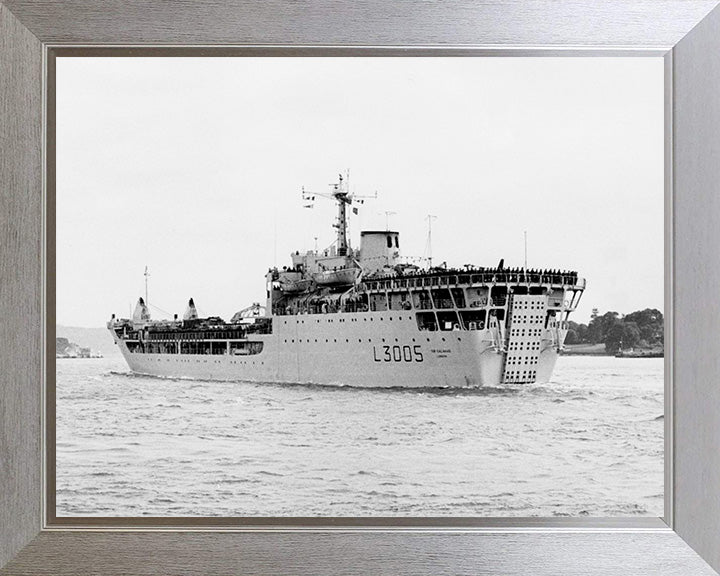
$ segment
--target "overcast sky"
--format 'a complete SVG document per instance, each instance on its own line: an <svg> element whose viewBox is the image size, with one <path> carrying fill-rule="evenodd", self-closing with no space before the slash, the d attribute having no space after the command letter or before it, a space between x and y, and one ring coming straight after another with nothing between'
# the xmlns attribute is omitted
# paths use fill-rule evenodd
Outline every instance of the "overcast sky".
<svg viewBox="0 0 720 576"><path fill-rule="evenodd" d="M74 326L100 326L114 313L125 318L144 289L143 268L150 267L150 304L170 313L182 313L188 298L194 297L201 314L228 317L254 301L265 302L264 276L269 266L290 264L289 252L326 246L334 240L334 204L318 199L313 210L303 208L300 188L322 192L349 168L352 189L360 194L379 193L350 221L351 243L358 246L360 229L384 229L388 210L390 228L399 230L403 256L423 256L427 234L426 214L434 214L432 251L436 264L494 266L503 257L508 266L523 266L523 231L528 230L528 266L579 270L589 284L574 321L588 322L592 307L624 313L648 307L663 309L663 60L659 58L57 58L57 323ZM164 317L158 309L151 308L154 318Z"/></svg>

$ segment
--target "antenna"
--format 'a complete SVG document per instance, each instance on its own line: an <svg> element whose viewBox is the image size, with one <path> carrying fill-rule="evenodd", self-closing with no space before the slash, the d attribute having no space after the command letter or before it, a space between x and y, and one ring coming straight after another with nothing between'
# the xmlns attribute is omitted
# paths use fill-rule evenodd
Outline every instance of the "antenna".
<svg viewBox="0 0 720 576"><path fill-rule="evenodd" d="M524 233L524 271L526 274L527 270L527 230L525 230Z"/></svg>
<svg viewBox="0 0 720 576"><path fill-rule="evenodd" d="M426 255L426 259L428 264L428 268L432 268L432 245L431 228L431 224L433 219L437 219L437 216L429 214L425 218L428 222L428 233L426 247L425 251Z"/></svg>
<svg viewBox="0 0 720 576"><path fill-rule="evenodd" d="M397 213L393 211L385 211L386 221L386 231L388 231L390 230L389 225L389 216L392 215L396 215Z"/></svg>
<svg viewBox="0 0 720 576"><path fill-rule="evenodd" d="M273 250L274 248L273 261L273 266L277 269L277 202L274 206L273 219L274 217L274 243Z"/></svg>
<svg viewBox="0 0 720 576"><path fill-rule="evenodd" d="M146 264L144 273L145 279L145 302L146 306L149 306L148 293L148 279L150 275L149 270L148 272L148 267Z"/></svg>

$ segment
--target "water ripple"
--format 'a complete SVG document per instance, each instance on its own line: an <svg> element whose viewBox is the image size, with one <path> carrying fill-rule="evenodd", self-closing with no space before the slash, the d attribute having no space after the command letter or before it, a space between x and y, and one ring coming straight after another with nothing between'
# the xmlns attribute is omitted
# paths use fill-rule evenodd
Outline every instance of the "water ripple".
<svg viewBox="0 0 720 576"><path fill-rule="evenodd" d="M147 377L129 373L121 358L111 357L96 361L70 360L57 365L57 511L58 515L368 516L610 516L663 515L663 359L619 359L603 357L561 357L552 383L456 389L437 387L416 389L212 382Z"/></svg>

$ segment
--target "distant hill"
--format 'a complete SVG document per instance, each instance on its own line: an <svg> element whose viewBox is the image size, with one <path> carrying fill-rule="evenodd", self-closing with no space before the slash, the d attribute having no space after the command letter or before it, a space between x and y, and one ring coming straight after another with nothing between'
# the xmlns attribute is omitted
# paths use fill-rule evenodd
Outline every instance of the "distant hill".
<svg viewBox="0 0 720 576"><path fill-rule="evenodd" d="M72 327L56 325L56 337L60 337L65 338L81 347L88 347L92 350L102 353L104 356L115 355L120 355L117 347L113 342L112 337L107 329L103 327L94 328Z"/></svg>

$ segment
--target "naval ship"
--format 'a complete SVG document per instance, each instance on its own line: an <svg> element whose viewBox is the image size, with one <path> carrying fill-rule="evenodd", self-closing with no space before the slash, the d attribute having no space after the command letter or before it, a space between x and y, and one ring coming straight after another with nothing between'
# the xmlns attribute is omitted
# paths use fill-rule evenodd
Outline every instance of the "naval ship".
<svg viewBox="0 0 720 576"><path fill-rule="evenodd" d="M348 209L363 200L352 192L342 176L325 196L337 202L336 239L328 249L291 253L291 265L267 271L265 306L256 303L236 313L228 322L218 317L200 317L191 298L182 319L152 321L147 303L141 296L131 319L111 318L107 326L133 373L174 378L375 387L476 387L548 382L567 334L569 314L576 309L587 283L576 272L505 267L502 259L496 267L418 267L400 258L400 233L389 230L362 230L359 250L348 243ZM315 199L303 190L303 199Z"/></svg>

